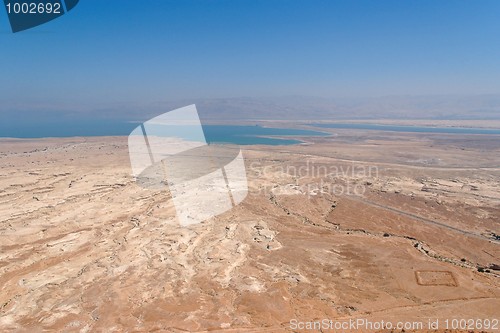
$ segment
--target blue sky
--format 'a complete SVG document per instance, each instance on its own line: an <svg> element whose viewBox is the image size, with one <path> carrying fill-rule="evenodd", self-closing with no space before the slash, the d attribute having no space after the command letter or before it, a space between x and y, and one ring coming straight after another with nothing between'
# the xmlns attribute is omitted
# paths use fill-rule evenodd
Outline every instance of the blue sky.
<svg viewBox="0 0 500 333"><path fill-rule="evenodd" d="M402 95L500 93L500 1L399 0L395 1L237 0L145 0L139 1L117 0L81 0L78 6L63 17L28 31L11 34L5 10L0 10L0 110L62 109L75 111L136 105L179 99L223 97L305 95L331 97Z"/></svg>

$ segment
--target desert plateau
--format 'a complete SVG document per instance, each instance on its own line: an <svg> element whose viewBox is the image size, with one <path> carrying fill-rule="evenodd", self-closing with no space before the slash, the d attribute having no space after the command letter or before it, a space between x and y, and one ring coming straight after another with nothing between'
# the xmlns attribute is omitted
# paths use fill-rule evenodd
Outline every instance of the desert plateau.
<svg viewBox="0 0 500 333"><path fill-rule="evenodd" d="M0 332L306 332L298 326L329 319L338 322L361 319L374 322L422 322L424 326L409 329L365 328L337 330L348 332L496 332L494 327L470 330L444 326L445 321L465 319L498 320L500 313L500 228L500 149L498 136L375 132L335 129L328 137L304 138L305 144L285 146L242 146L249 186L247 198L233 209L199 224L183 227L178 224L168 190L140 188L131 176L126 137L92 137L0 140ZM439 321L439 328L426 327L428 320ZM309 331L330 331L312 327Z"/></svg>

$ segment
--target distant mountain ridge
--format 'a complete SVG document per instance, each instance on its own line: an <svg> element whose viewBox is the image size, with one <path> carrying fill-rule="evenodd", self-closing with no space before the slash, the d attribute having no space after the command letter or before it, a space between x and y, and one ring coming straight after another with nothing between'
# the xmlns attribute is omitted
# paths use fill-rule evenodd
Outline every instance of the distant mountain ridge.
<svg viewBox="0 0 500 333"><path fill-rule="evenodd" d="M162 105L164 109L174 108L185 103L196 103L199 111L204 114L207 118L216 120L220 119L229 120L239 119L256 120L265 120L288 119L292 120L367 119L378 119L382 118L395 119L405 119L468 120L475 119L479 120L500 119L500 95L479 95L477 96L392 96L375 98L343 99L305 97L295 96L275 98L238 98L202 99L193 101L169 102Z"/></svg>
<svg viewBox="0 0 500 333"><path fill-rule="evenodd" d="M253 97L227 98L184 99L164 101L132 103L110 104L98 109L85 107L80 104L45 107L22 106L18 105L10 106L0 103L0 113L3 121L30 122L49 122L71 120L97 120L102 119L141 122L168 111L191 104L196 104L201 117L207 121L284 120L365 120L376 119L413 120L417 119L440 120L500 120L500 94L487 95L455 96L446 95L438 96L392 96L372 98L328 98L301 96L267 97L257 98Z"/></svg>

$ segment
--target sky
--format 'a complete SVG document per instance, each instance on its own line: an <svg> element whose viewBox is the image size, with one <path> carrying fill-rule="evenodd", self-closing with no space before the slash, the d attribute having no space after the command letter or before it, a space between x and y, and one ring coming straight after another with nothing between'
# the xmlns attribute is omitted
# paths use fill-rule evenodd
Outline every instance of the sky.
<svg viewBox="0 0 500 333"><path fill-rule="evenodd" d="M44 25L14 35L11 31L5 11L0 7L0 111L63 110L67 112L83 112L87 110L116 109L178 99L254 96L281 96L296 95L330 97L358 97L396 95L457 94L500 94L500 0L465 1L455 0L334 1L329 0L80 0L79 4L69 13Z"/></svg>

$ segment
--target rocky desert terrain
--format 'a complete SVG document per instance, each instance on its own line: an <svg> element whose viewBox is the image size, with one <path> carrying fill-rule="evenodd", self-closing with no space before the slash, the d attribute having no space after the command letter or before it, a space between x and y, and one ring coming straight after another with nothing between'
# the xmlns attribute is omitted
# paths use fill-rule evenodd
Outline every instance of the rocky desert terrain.
<svg viewBox="0 0 500 333"><path fill-rule="evenodd" d="M308 332L297 325L326 320L341 322L361 319L373 322L423 322L423 328L391 329L382 327L343 329L336 332L496 332L500 327L445 327L446 320L498 321L500 317L500 137L332 130L333 137L305 138L306 144L290 146L248 146L242 147L249 185L248 197L235 208L202 223L181 228L167 190L138 187L131 174L126 137L39 139L0 139L0 332ZM439 320L439 327L426 327L429 321ZM309 331L335 331L313 327Z"/></svg>

